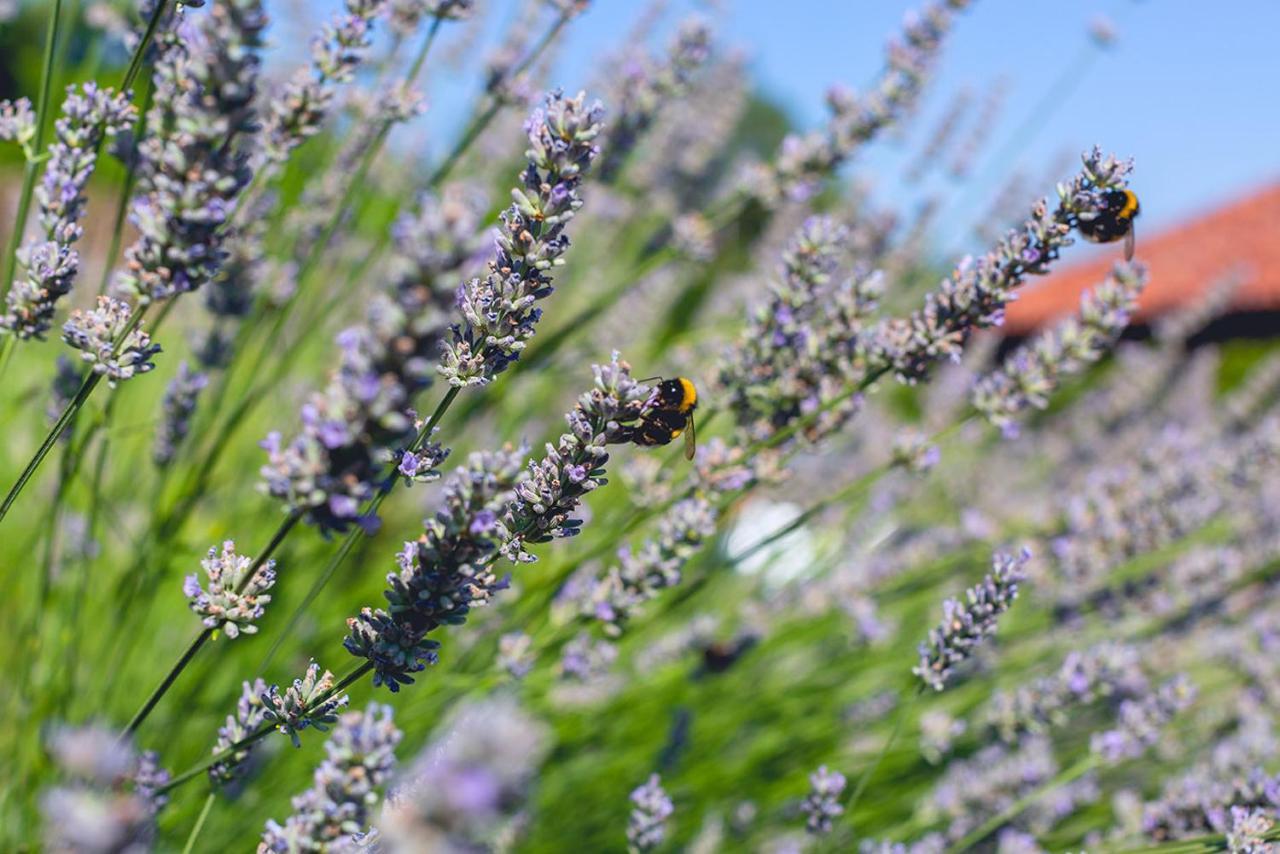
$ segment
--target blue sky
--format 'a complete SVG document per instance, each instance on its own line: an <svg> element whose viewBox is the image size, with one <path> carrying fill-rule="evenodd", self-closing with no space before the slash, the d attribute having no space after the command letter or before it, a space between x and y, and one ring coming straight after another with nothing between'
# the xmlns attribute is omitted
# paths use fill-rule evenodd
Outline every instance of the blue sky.
<svg viewBox="0 0 1280 854"><path fill-rule="evenodd" d="M939 234L944 240L965 235L964 224L981 214L1013 168L1025 168L1039 194L1053 166L1073 163L1078 152L1095 142L1137 160L1135 183L1142 199L1146 229L1169 224L1280 176L1280 1L1246 0L1217 4L1194 0L977 0L958 20L937 77L906 137L879 143L851 166L858 177L909 211L915 201L935 192L943 201ZM886 37L899 31L904 14L920 4L909 0L724 0L709 7L705 0L670 0L667 20L676 21L691 9L711 9L720 41L746 50L758 84L804 128L824 120L823 92L833 82L862 86L880 69ZM961 88L975 91L974 114L986 93L1003 78L1008 93L970 178L962 184L937 173L921 187L902 182L902 170ZM648 4L639 0L598 0L574 25L552 80L569 89L589 84L596 59L624 39L636 14ZM437 78L429 121L442 131L457 124L464 99L457 86ZM1098 15L1113 21L1119 38L1106 52L1091 46L1086 27ZM478 0L491 8L489 33L510 16L516 0ZM1067 91L1046 110L1036 110L1056 86Z"/></svg>

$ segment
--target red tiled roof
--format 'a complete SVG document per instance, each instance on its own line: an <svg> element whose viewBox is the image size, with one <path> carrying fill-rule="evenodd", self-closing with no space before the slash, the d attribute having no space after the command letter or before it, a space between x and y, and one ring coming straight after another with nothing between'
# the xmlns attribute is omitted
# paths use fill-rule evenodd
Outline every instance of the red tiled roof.
<svg viewBox="0 0 1280 854"><path fill-rule="evenodd" d="M1148 264L1151 278L1141 298L1135 320L1140 322L1195 302L1199 296L1230 274L1242 277L1225 309L1229 311L1280 310L1280 182L1250 196L1228 204L1198 218L1155 234L1144 233L1141 217L1137 222L1137 250L1134 258ZM1071 266L1038 282L1032 282L1008 308L1003 333L1013 336L1022 336L1077 310L1081 293L1102 281L1116 260L1122 257L1122 243L1116 242L1094 260Z"/></svg>

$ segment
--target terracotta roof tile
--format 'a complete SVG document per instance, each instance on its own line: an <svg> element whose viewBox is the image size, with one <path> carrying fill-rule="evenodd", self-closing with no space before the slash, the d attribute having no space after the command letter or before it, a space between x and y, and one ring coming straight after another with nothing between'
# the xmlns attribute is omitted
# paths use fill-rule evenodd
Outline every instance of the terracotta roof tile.
<svg viewBox="0 0 1280 854"><path fill-rule="evenodd" d="M1141 218L1137 223L1137 259L1149 264L1151 279L1142 296L1135 319L1141 322L1194 302L1228 274L1242 277L1226 308L1240 312L1280 309L1280 183L1260 192L1228 204L1198 218L1153 235L1143 231ZM1013 336L1022 336L1077 310L1081 293L1101 281L1121 254L1121 243L1115 243L1096 259L1066 268L1026 287L1007 312L1004 333Z"/></svg>

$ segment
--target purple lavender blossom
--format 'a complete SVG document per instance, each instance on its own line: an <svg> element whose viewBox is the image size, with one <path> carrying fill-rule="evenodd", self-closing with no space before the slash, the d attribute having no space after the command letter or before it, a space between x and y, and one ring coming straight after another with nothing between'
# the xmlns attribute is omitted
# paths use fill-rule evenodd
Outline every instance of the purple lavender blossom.
<svg viewBox="0 0 1280 854"><path fill-rule="evenodd" d="M202 623L208 628L222 631L232 640L242 634L257 633L256 621L265 614L265 605L273 598L266 593L274 585L276 577L274 560L269 560L248 576L255 560L235 553L235 542L228 540L222 544L221 554L216 548L211 548L201 564L208 577L208 592L203 589L196 574L186 576L182 590L188 598L191 610L202 617Z"/></svg>
<svg viewBox="0 0 1280 854"><path fill-rule="evenodd" d="M935 787L927 803L926 815L941 817L948 822L944 835L952 842L958 841L977 827L987 818L998 813L1051 779L1057 774L1059 767L1048 739L1034 735L1013 748L998 744L985 747L966 759L952 761Z"/></svg>
<svg viewBox="0 0 1280 854"><path fill-rule="evenodd" d="M912 672L937 691L942 690L958 665L970 658L978 645L997 630L999 616L1008 610L1018 593L1018 586L1026 577L1024 568L1032 554L1024 548L1018 556L998 552L993 558L993 570L981 583L966 592L966 602L948 598L943 604L943 618L938 627L930 631L928 642L919 644L920 662Z"/></svg>
<svg viewBox="0 0 1280 854"><path fill-rule="evenodd" d="M301 743L299 734L308 727L324 732L338 720L337 712L350 702L346 694L333 694L335 679L333 674L326 670L321 674L317 663L311 660L303 678L297 679L282 693L278 685L270 685L260 696L263 707L263 720L289 736L297 748Z"/></svg>
<svg viewBox="0 0 1280 854"><path fill-rule="evenodd" d="M471 280L459 291L459 306L465 322L454 326L437 370L456 387L487 384L516 360L534 333L542 311L535 304L552 293L550 270L561 263L569 244L565 228L583 203L578 188L599 151L594 141L600 132L603 109L599 104L586 105L584 93L569 99L557 91L548 95L544 107L534 111L524 127L529 139L528 164L521 177L523 186L512 190L513 203L502 215L495 256L485 277Z"/></svg>
<svg viewBox="0 0 1280 854"><path fill-rule="evenodd" d="M373 813L380 799L379 790L388 783L396 765L395 748L404 734L393 724L391 707L372 703L365 710L349 712L340 717L324 746L326 757L315 769L313 787L292 799L293 814L282 825L268 819L259 851L286 852L317 850L354 850L357 838L368 830Z"/></svg>
<svg viewBox="0 0 1280 854"><path fill-rule="evenodd" d="M20 251L18 259L23 275L16 280L6 299L7 310L0 320L0 326L21 338L42 338L51 327L57 300L69 293L79 269L79 255L71 248L84 232L80 223L87 202L83 191L96 166L98 150L104 141L130 128L137 116L127 92L118 94L88 82L79 91L69 86L62 108L62 115L55 124L55 141L49 146L49 158L41 181L36 190L42 234Z"/></svg>
<svg viewBox="0 0 1280 854"><path fill-rule="evenodd" d="M1097 289L1083 296L1079 314L1040 336L1008 357L1000 369L983 377L973 388L973 406L1006 435L1017 435L1017 417L1030 408L1043 409L1047 407L1050 394L1057 388L1064 376L1079 373L1102 357L1126 327L1147 279L1146 269L1142 265L1120 263Z"/></svg>
<svg viewBox="0 0 1280 854"><path fill-rule="evenodd" d="M390 0L388 7L388 14L392 28L402 36L408 36L416 31L424 18L447 20L465 20L474 13L474 0Z"/></svg>
<svg viewBox="0 0 1280 854"><path fill-rule="evenodd" d="M565 416L568 430L554 445L548 443L544 459L529 465L529 477L515 486L515 495L503 514L499 527L503 541L500 550L502 556L513 562L532 562L537 558L527 549L528 545L576 535L582 522L572 516L584 495L603 484L604 467L609 458L607 445L630 441L629 425L638 419L650 397L651 389L631 378L630 367L615 351L610 364L593 366L596 387L580 396L574 409Z"/></svg>
<svg viewBox="0 0 1280 854"><path fill-rule="evenodd" d="M139 233L114 281L116 290L146 304L200 288L216 275L223 260L224 226L232 219L240 193L251 179L246 150L258 128L255 113L260 50L266 19L260 0L219 0L195 23L161 35L154 76L154 105L147 118L148 136L138 144L138 190L134 197L131 220Z"/></svg>
<svg viewBox="0 0 1280 854"><path fill-rule="evenodd" d="M663 788L658 774L652 774L646 782L631 793L630 800L633 805L626 833L629 851L633 854L642 854L656 849L666 840L670 818L674 812L674 805Z"/></svg>
<svg viewBox="0 0 1280 854"><path fill-rule="evenodd" d="M967 256L933 294L926 295L925 306L908 317L883 320L868 346L878 362L895 371L901 381L913 383L927 375L932 365L941 360L957 360L972 330L1001 324L1005 306L1028 275L1045 273L1062 248L1071 243L1070 233L1078 222L1104 209L1106 193L1123 187L1131 165L1103 155L1097 148L1083 156L1084 168L1072 180L1058 187L1059 204L1051 213L1046 200L1039 201L1020 228L1009 232L992 251L977 259Z"/></svg>
<svg viewBox="0 0 1280 854"><path fill-rule="evenodd" d="M89 363L92 372L105 376L111 386L154 368L151 358L161 351L159 345L152 344L149 335L131 321L133 309L128 303L105 296L99 296L96 309L86 311L74 310L63 328L63 340L71 347L81 351L81 359Z"/></svg>
<svg viewBox="0 0 1280 854"><path fill-rule="evenodd" d="M800 807L806 816L806 830L812 835L823 836L831 832L834 820L844 813L844 808L840 802L847 782L845 777L838 772L830 771L824 764L809 776L811 790Z"/></svg>
<svg viewBox="0 0 1280 854"><path fill-rule="evenodd" d="M202 372L192 371L184 360L179 365L177 373L166 388L161 404L163 418L157 428L152 451L152 458L156 465L163 468L171 463L189 431L199 394L208 385L208 375Z"/></svg>

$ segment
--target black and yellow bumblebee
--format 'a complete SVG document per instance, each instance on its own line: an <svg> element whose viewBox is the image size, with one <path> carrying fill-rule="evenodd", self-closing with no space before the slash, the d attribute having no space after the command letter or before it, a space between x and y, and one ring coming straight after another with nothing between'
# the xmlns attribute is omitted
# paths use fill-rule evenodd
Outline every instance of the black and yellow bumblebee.
<svg viewBox="0 0 1280 854"><path fill-rule="evenodd" d="M1140 204L1134 191L1127 189L1109 191L1104 197L1105 207L1096 217L1088 221L1082 220L1078 223L1079 232L1087 240L1098 243L1110 243L1122 238L1126 240L1124 250L1126 260L1132 260L1135 246L1134 220L1140 213Z"/></svg>
<svg viewBox="0 0 1280 854"><path fill-rule="evenodd" d="M679 377L672 379L660 379L652 396L639 422L632 429L630 438L634 443L644 446L659 446L668 444L683 434L685 438L685 458L692 460L696 450L696 436L694 416L698 398L696 387L689 378Z"/></svg>

